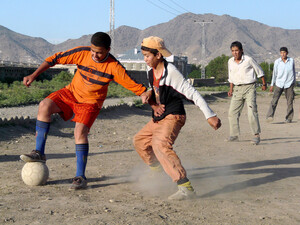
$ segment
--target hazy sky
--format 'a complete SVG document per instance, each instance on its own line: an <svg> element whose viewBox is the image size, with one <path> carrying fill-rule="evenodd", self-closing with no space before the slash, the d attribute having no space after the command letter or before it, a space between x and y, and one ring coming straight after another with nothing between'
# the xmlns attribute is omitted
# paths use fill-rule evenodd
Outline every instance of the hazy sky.
<svg viewBox="0 0 300 225"><path fill-rule="evenodd" d="M218 15L228 14L228 15L242 19L251 19L265 24L270 26L279 27L286 29L300 29L300 0L289 0L287 1L277 0L179 0L115 0L115 28L124 25L142 29L168 21L183 13L190 12L197 14L203 14L210 13ZM0 25L5 27L18 33L34 37L41 37L53 43L61 42L70 39L75 39L88 34L92 34L98 31L109 31L110 0L53 0L49 1L43 0L0 0L1 4L0 11Z"/></svg>

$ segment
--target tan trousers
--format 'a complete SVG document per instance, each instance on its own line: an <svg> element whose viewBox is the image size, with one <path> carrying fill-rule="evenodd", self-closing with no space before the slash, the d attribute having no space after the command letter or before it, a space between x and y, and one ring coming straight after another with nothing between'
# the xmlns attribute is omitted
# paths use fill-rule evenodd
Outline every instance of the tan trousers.
<svg viewBox="0 0 300 225"><path fill-rule="evenodd" d="M186 120L186 115L168 115L163 119L157 122L149 121L135 136L133 142L134 142L134 146L137 152L146 164L151 165L155 164L158 162L160 163L166 173L171 177L174 182L186 178L186 172L182 165L179 158L173 149L173 145L181 129L184 125Z"/></svg>
<svg viewBox="0 0 300 225"><path fill-rule="evenodd" d="M256 100L256 85L254 84L250 84L248 85L234 86L232 99L231 100L228 116L229 120L230 130L230 136L238 136L240 133L239 118L245 103L246 102L247 103L248 115L248 119L251 130L251 131L253 135L258 134L261 132L258 115Z"/></svg>

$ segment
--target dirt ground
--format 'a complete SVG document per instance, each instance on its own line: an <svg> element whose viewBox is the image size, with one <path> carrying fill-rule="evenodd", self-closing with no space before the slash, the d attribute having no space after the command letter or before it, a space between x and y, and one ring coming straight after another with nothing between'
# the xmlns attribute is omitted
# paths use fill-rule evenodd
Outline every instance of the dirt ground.
<svg viewBox="0 0 300 225"><path fill-rule="evenodd" d="M241 127L240 141L235 143L223 142L229 132L227 116L230 98L212 97L207 99L211 107L222 120L222 127L216 132L207 123L201 111L191 103L186 105L187 121L173 147L179 156L198 195L198 199L175 202L167 200L168 195L172 194L178 189L164 173L153 178L133 148L132 141L134 134L150 120L150 111L148 107L142 109L126 106L103 110L92 128L89 136L90 144L90 151L86 174L89 181L89 189L79 191L69 191L70 180L75 174L75 160L73 131L74 123L57 120L51 126L46 147L47 163L50 173L49 180L45 186L26 186L21 179L21 171L24 163L18 159L20 154L27 153L35 148L35 120L25 126L10 126L0 127L0 224L148 224L286 224L300 224L300 138L298 116L300 100L296 98L294 122L290 124L283 123L286 109L285 98L281 98L273 123L268 123L264 120L271 98L268 94L259 95L257 100L262 131L260 144L256 146L250 144L251 135L247 118L246 108L244 108L240 121Z"/></svg>

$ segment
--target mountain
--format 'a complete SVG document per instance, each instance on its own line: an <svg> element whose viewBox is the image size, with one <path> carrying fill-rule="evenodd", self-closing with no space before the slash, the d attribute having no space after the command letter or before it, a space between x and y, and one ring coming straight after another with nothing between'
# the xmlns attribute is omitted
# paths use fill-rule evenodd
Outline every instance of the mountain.
<svg viewBox="0 0 300 225"><path fill-rule="evenodd" d="M53 50L52 50L54 46L52 44L41 38L36 38L20 34L12 31L0 25L0 60L18 62L35 63L39 63L43 61L46 55L52 54Z"/></svg>
<svg viewBox="0 0 300 225"><path fill-rule="evenodd" d="M291 30L275 27L271 27L261 23L251 20L242 20L228 15L200 14L186 13L176 17L168 22L155 25L142 30L127 26L122 26L116 29L114 35L115 39L112 51L115 55L122 53L129 49L139 46L143 38L149 36L153 35L162 37L165 41L168 48L174 55L187 55L190 63L207 63L212 59L223 54L227 55L231 55L229 46L232 42L237 40L243 43L245 53L251 55L260 62L265 61L273 62L279 55L279 49L282 45L288 47L290 56L295 58L300 55L300 30ZM16 33L0 25L0 60L20 62L42 62L44 58L58 51L63 51L79 45L89 45L92 34L85 35L78 39L70 39L57 45L50 44L45 40L41 38L35 38ZM205 31L205 58L202 57L202 41L203 27L200 23L204 21L211 22L204 25Z"/></svg>

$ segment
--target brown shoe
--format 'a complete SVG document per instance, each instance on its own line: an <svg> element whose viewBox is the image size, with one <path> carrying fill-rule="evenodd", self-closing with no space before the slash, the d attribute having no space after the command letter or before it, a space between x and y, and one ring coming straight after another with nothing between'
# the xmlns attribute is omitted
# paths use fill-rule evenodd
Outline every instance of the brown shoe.
<svg viewBox="0 0 300 225"><path fill-rule="evenodd" d="M25 162L44 162L45 164L46 160L46 156L45 155L41 155L41 152L36 150L31 150L33 151L29 154L24 154L20 156L21 157L19 158Z"/></svg>
<svg viewBox="0 0 300 225"><path fill-rule="evenodd" d="M81 176L77 176L79 177L75 177L72 179L72 183L69 189L72 190L76 190L83 189L87 188L87 180Z"/></svg>

